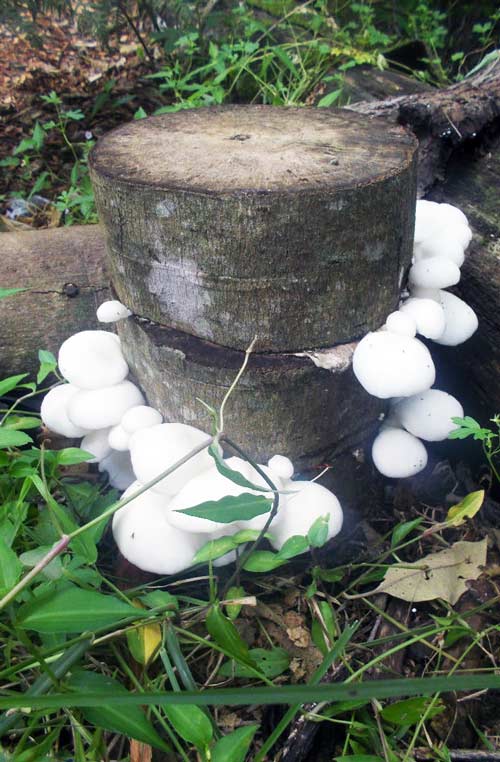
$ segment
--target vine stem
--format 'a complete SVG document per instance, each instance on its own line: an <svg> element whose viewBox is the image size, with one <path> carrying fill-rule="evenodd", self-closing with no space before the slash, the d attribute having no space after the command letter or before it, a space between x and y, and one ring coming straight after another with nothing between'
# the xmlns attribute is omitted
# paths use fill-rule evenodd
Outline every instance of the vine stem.
<svg viewBox="0 0 500 762"><path fill-rule="evenodd" d="M224 410L227 402L238 383L244 372L248 363L250 355L252 352L257 340L257 336L255 336L245 352L245 357L241 366L236 376L224 397L219 410L219 427L220 431L219 435L219 439L222 438L222 434L224 427Z"/></svg>
<svg viewBox="0 0 500 762"><path fill-rule="evenodd" d="M69 534L64 534L61 538L41 560L0 600L0 610L10 603L53 559L62 553L77 536L106 520L117 511L134 500L187 462L192 458L210 446L214 441L214 436L208 436L206 440L193 449L175 463L149 482L129 496L116 502L99 516L78 528Z"/></svg>

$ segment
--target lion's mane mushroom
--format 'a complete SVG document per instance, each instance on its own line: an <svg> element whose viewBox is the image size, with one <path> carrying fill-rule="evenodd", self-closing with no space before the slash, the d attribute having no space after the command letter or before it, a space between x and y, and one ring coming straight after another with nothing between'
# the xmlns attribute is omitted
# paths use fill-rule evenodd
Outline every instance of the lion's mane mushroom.
<svg viewBox="0 0 500 762"><path fill-rule="evenodd" d="M128 366L123 355L119 338L110 332L97 330L93 331L88 330L76 333L63 342L60 348L58 358L59 369L64 378L81 389L94 390L115 385L123 381L128 373Z"/></svg>
<svg viewBox="0 0 500 762"><path fill-rule="evenodd" d="M144 397L136 385L126 380L111 386L94 389L83 389L77 392L68 403L68 415L71 421L77 425L90 429L99 429L117 425L127 410L132 407L144 403Z"/></svg>
<svg viewBox="0 0 500 762"><path fill-rule="evenodd" d="M415 436L428 441L441 441L447 438L449 434L456 426L451 419L457 417L462 418L464 414L462 406L456 398L446 392L435 389L430 389L425 392L413 396L398 402L393 409L393 413L396 418L407 431Z"/></svg>
<svg viewBox="0 0 500 762"><path fill-rule="evenodd" d="M341 531L343 520L343 514L341 506L335 495L323 486L315 482L301 481L294 481L289 486L296 492L287 496L286 504L284 510L280 511L271 525L270 532L272 546L279 550L288 539L295 535L306 535L314 522L321 517L328 517L328 540L337 535Z"/></svg>
<svg viewBox="0 0 500 762"><path fill-rule="evenodd" d="M191 532L185 532L174 527L168 522L168 496L148 490L115 513L112 526L115 541L122 555L130 562L142 570L156 574L170 575L179 573L191 565L195 554L207 538ZM142 483L135 481L121 497L127 498L142 487Z"/></svg>
<svg viewBox="0 0 500 762"><path fill-rule="evenodd" d="M149 482L189 453L190 451L206 442L208 447L209 437L202 431L186 424L176 423L165 423L146 428L140 429L131 436L129 445L133 469L138 480L143 483ZM172 496L177 494L190 480L202 472L211 468L214 462L207 449L204 449L171 474L160 481L153 489L158 492Z"/></svg>
<svg viewBox="0 0 500 762"><path fill-rule="evenodd" d="M389 427L381 430L375 439L372 448L372 459L378 471L385 476L392 478L405 478L415 475L427 465L427 452L425 447L419 439L406 431L397 428Z"/></svg>
<svg viewBox="0 0 500 762"><path fill-rule="evenodd" d="M418 339L388 331L369 332L357 345L353 358L353 370L358 380L368 393L383 399L399 396L410 396L431 387L435 379L435 367L428 349Z"/></svg>
<svg viewBox="0 0 500 762"><path fill-rule="evenodd" d="M68 407L70 402L79 391L79 389L73 385L69 384L62 384L51 389L45 396L41 405L41 418L46 427L57 434L71 438L76 438L84 436L88 433L88 427L87 429L72 422L68 416Z"/></svg>

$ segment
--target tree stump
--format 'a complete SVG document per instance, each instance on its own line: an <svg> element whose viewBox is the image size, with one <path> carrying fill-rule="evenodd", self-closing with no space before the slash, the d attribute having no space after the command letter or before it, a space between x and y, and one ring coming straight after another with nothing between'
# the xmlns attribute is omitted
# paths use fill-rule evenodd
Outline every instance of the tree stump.
<svg viewBox="0 0 500 762"><path fill-rule="evenodd" d="M347 111L241 106L192 110L137 121L116 129L100 140L89 159L100 217L106 231L111 277L118 297L138 315L233 349L245 349L256 335L259 349L277 352L329 346L356 338L379 326L397 303L401 279L411 257L415 187L416 141L403 129L362 118Z"/></svg>
<svg viewBox="0 0 500 762"><path fill-rule="evenodd" d="M101 139L91 155L90 164L99 212L106 234L110 275L118 297L134 311L134 317L118 324L124 351L150 402L169 419L210 428L209 416L197 398L217 408L242 362L243 351L256 334L258 345L226 411L225 431L261 462L277 452L290 456L299 467L315 466L337 454L354 451L375 428L383 404L365 393L353 377L351 359L356 339L383 323L387 314L397 306L402 279L411 259L416 182L416 141L401 128L371 121L348 112L252 106L203 109L140 120L112 132ZM303 350L334 346L329 369L316 366Z"/></svg>

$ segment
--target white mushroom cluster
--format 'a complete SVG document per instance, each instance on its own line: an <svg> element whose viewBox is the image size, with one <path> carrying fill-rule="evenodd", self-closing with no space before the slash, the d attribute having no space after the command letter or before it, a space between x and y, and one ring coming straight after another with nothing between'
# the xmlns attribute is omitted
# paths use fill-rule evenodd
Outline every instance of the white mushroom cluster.
<svg viewBox="0 0 500 762"><path fill-rule="evenodd" d="M273 497L265 480L247 461L236 457L227 458L226 465L258 489L241 486L220 473L208 449L210 438L203 431L182 423L164 423L159 411L146 405L141 391L127 378L129 371L118 336L109 332L97 330L77 333L66 340L60 348L58 360L60 372L68 383L53 388L44 398L41 410L42 420L50 430L68 437L82 437L81 449L92 454L101 471L107 471L111 485L125 491L123 497L127 498L158 477L194 449L201 447L200 452L115 513L113 520L114 538L123 556L142 570L160 574L176 574L190 566L197 551L210 540L233 534L242 529L262 530L270 516L268 512L246 521L221 522L196 517L181 512L207 502L244 493ZM319 517L328 517L328 539L341 530L343 514L337 498L326 488L316 483L292 481L294 470L292 462L284 456L275 455L261 468L279 491L278 510L270 529L273 546L278 549L293 535L305 535ZM126 318L130 312L118 302L107 302L97 311L105 322ZM234 561L234 551L215 561L215 566Z"/></svg>
<svg viewBox="0 0 500 762"><path fill-rule="evenodd" d="M421 440L430 441L444 440L455 426L451 418L464 416L459 402L449 394L432 388L435 380L435 369L429 349L416 337L417 334L442 345L455 346L469 339L478 327L477 315L465 302L445 289L458 284L466 249L473 237L466 216L455 206L422 200L417 202L413 261L408 276L409 295L401 303L398 310L389 315L384 326L378 331L367 334L359 343L353 358L353 370L359 382L369 393L382 399L392 399L391 411L374 442L372 452L374 464L381 473L389 477L400 478L413 476L427 465L427 451Z"/></svg>

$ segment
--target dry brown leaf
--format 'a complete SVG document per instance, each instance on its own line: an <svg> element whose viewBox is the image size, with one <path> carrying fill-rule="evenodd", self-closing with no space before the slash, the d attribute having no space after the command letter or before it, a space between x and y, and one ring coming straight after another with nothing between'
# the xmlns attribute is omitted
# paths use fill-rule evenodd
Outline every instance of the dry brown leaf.
<svg viewBox="0 0 500 762"><path fill-rule="evenodd" d="M391 566L387 571L383 581L372 593L385 593L409 602L420 602L440 598L454 605L467 589L466 581L478 579L486 562L487 538L477 542L457 542L446 550L428 555L413 564L397 565Z"/></svg>

